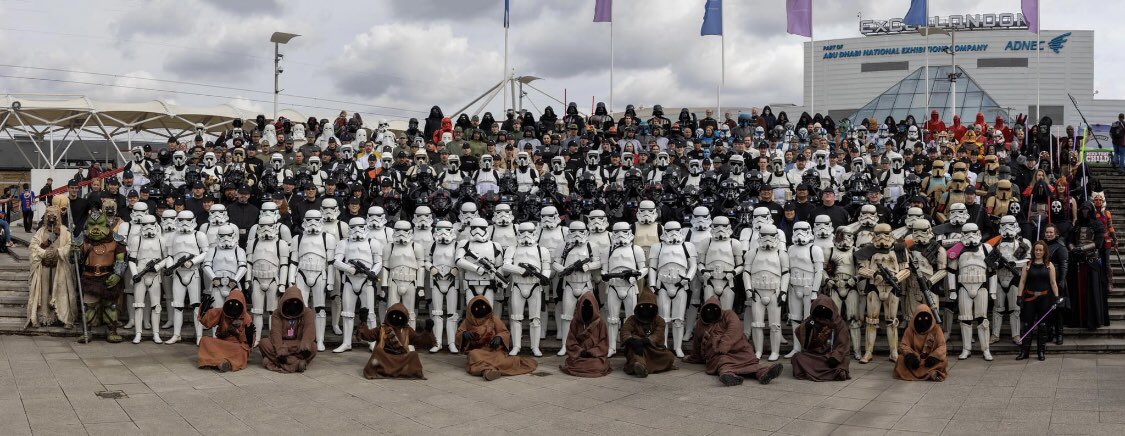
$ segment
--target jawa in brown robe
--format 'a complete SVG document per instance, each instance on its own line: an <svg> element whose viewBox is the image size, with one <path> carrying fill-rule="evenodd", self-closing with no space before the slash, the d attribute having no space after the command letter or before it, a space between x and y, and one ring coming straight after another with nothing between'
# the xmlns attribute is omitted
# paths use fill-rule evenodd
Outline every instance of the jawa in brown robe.
<svg viewBox="0 0 1125 436"><path fill-rule="evenodd" d="M367 327L365 322L358 323L358 337L363 340L375 343L372 353L363 370L364 377L368 379L389 378L412 379L425 379L422 364L416 348L430 349L436 342L433 332L433 320L426 320L426 328L420 333L409 326L410 317L406 306L401 303L395 303L388 310L381 325L372 329Z"/></svg>
<svg viewBox="0 0 1125 436"><path fill-rule="evenodd" d="M505 325L494 312L487 298L482 295L473 298L469 303L467 316L458 327L456 335L461 341L460 351L468 354L466 369L469 374L482 376L485 380L492 381L502 376L519 375L533 372L537 367L537 363L532 357L510 356L506 353L510 346L510 333Z"/></svg>
<svg viewBox="0 0 1125 436"><path fill-rule="evenodd" d="M213 302L213 297L205 293L201 299L201 308L206 310L199 319L204 329L217 328L215 337L205 336L200 339L198 355L198 368L217 368L220 372L235 371L246 368L254 336L254 329L251 318L246 309L245 298L241 290L235 289L229 295L222 307L208 309Z"/></svg>
<svg viewBox="0 0 1125 436"><path fill-rule="evenodd" d="M607 357L609 348L606 323L601 316L593 292L587 292L580 297L575 307L574 315L564 344L566 351L566 357L559 369L564 373L572 376L593 378L605 376L612 371Z"/></svg>
<svg viewBox="0 0 1125 436"><path fill-rule="evenodd" d="M652 373L657 373L676 369L675 364L675 354L667 348L664 341L666 323L658 314L657 297L652 291L646 289L638 295L638 303L634 310L634 314L625 320L621 328L620 335L625 353L626 361L624 368L624 373L643 378Z"/></svg>
<svg viewBox="0 0 1125 436"><path fill-rule="evenodd" d="M317 353L315 335L315 313L305 305L300 289L292 285L283 294L278 309L271 314L269 336L260 341L259 348L263 358L262 364L266 369L282 373L304 372Z"/></svg>
<svg viewBox="0 0 1125 436"><path fill-rule="evenodd" d="M846 380L850 378L848 361L850 342L848 326L839 315L838 309L834 302L828 295L821 294L813 301L810 315L796 328L796 338L801 344L801 350L791 358L794 378L815 381L835 381Z"/></svg>
<svg viewBox="0 0 1125 436"><path fill-rule="evenodd" d="M778 363L770 365L760 365L752 345L748 342L743 334L742 324L737 315L731 310L722 310L718 296L711 296L702 307L694 328L694 335L692 341L692 351L684 362L706 364L706 374L718 375L721 382L728 387L741 384L744 376L754 377L762 384L767 384L781 373L782 365Z"/></svg>
<svg viewBox="0 0 1125 436"><path fill-rule="evenodd" d="M936 323L930 308L924 304L919 304L916 309L915 316L906 329L899 346L900 356L896 362L894 370L894 378L902 380L930 380L939 382L945 380L948 374L946 350L946 342L943 332Z"/></svg>

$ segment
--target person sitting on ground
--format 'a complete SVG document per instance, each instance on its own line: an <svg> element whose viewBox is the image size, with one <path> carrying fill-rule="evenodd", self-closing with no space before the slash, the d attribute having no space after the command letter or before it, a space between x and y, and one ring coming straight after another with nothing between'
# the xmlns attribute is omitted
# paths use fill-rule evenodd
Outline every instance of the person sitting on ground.
<svg viewBox="0 0 1125 436"><path fill-rule="evenodd" d="M600 377L608 374L612 371L608 359L608 334L606 324L600 313L593 293L588 291L580 297L576 305L569 331L565 340L566 358L560 369L563 373L580 377Z"/></svg>
<svg viewBox="0 0 1125 436"><path fill-rule="evenodd" d="M813 301L811 313L797 328L795 334L796 338L801 344L801 350L791 358L794 378L815 381L837 381L850 379L848 359L851 347L848 326L840 316L837 306L829 296L822 294Z"/></svg>
<svg viewBox="0 0 1125 436"><path fill-rule="evenodd" d="M726 386L741 385L744 375L755 378L762 384L767 384L781 373L782 365L778 363L770 365L760 365L754 349L743 334L742 322L733 311L721 309L718 296L711 296L703 306L695 325L691 353L684 362L706 364L706 374L719 376L719 380Z"/></svg>
<svg viewBox="0 0 1125 436"><path fill-rule="evenodd" d="M943 332L937 324L929 306L925 304L919 304L915 311L915 316L906 329L900 342L899 349L900 356L896 362L893 374L895 379L913 381L920 380L943 381L948 376L946 350L946 342Z"/></svg>
<svg viewBox="0 0 1125 436"><path fill-rule="evenodd" d="M675 365L675 354L665 346L665 320L658 315L657 296L650 290L646 289L639 294L634 314L627 318L621 328L621 345L625 352L626 362L624 368L624 373L643 378L650 374L677 369Z"/></svg>
<svg viewBox="0 0 1125 436"><path fill-rule="evenodd" d="M198 357L198 368L216 368L220 372L236 371L246 368L251 350L254 336L254 328L251 317L247 311L245 298L241 290L236 289L231 291L227 299L221 307L210 308L215 299L209 294L204 294L201 298L201 315L199 321L205 329L217 328L215 337L207 336L200 338Z"/></svg>
<svg viewBox="0 0 1125 436"><path fill-rule="evenodd" d="M291 286L283 294L279 303L280 309L272 312L269 327L269 336L260 341L259 348L263 358L263 368L282 373L304 372L317 353L314 327L315 313L305 305L299 287Z"/></svg>
<svg viewBox="0 0 1125 436"><path fill-rule="evenodd" d="M436 341L433 334L433 319L427 319L423 331L419 332L409 326L409 314L405 305L396 302L388 309L383 322L379 327L368 329L366 320L359 321L357 335L360 339L374 343L371 355L363 370L364 377L368 379L389 378L412 379L425 379L422 364L416 348L430 349Z"/></svg>
<svg viewBox="0 0 1125 436"><path fill-rule="evenodd" d="M456 335L461 341L460 350L468 355L466 369L469 374L483 377L488 382L503 376L520 375L533 372L537 367L537 363L532 357L509 356L510 334L506 326L494 312L492 306L484 295L478 295L469 302L467 315L456 330Z"/></svg>

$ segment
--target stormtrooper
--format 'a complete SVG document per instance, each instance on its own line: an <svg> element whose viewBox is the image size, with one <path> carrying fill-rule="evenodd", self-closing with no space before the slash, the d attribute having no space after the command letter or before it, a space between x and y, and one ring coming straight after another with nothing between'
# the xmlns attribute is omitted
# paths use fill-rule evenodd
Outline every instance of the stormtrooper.
<svg viewBox="0 0 1125 436"><path fill-rule="evenodd" d="M251 306L250 310L255 328L255 345L260 341L265 315L270 314L277 309L278 298L287 288L290 251L288 240L282 236L281 229L285 228L274 216L266 214L260 216L252 234L247 243L246 252L250 270Z"/></svg>
<svg viewBox="0 0 1125 436"><path fill-rule="evenodd" d="M553 179L556 186L556 190L561 196L565 197L570 195L570 188L575 182L574 173L566 171L566 164L565 159L561 156L556 156L551 159L550 166L550 171L547 175Z"/></svg>
<svg viewBox="0 0 1125 436"><path fill-rule="evenodd" d="M702 267L700 271L702 289L700 301L706 301L713 296L717 296L720 301L720 307L724 310L732 310L735 296L735 281L742 276L743 270L744 250L741 241L732 238L733 232L729 218L720 215L712 221L710 227L710 238L702 238L696 245L699 257L699 263Z"/></svg>
<svg viewBox="0 0 1125 436"><path fill-rule="evenodd" d="M324 187L329 178L328 174L322 169L322 160L317 156L312 156L307 159L306 170L308 179L317 189L318 194L324 194Z"/></svg>
<svg viewBox="0 0 1125 436"><path fill-rule="evenodd" d="M906 137L904 144L903 149L913 150L915 145L921 143L920 132L918 127L914 125L908 127Z"/></svg>
<svg viewBox="0 0 1125 436"><path fill-rule="evenodd" d="M752 340L757 357L761 358L764 348L764 331L768 324L770 331L770 361L776 361L779 357L781 341L781 314L780 301L787 297L789 282L789 258L784 250L784 245L779 236L781 232L772 224L764 224L758 230L760 237L745 253L744 264L751 268L744 268L743 278L748 304L751 308L750 327Z"/></svg>
<svg viewBox="0 0 1125 436"><path fill-rule="evenodd" d="M268 183L276 183L271 186L281 187L285 179L290 179L295 177L291 169L286 168L286 162L284 156L280 153L273 153L270 158L270 169L272 170L273 180ZM265 186L269 186L267 183Z"/></svg>
<svg viewBox="0 0 1125 436"><path fill-rule="evenodd" d="M202 264L202 270L204 281L210 283L209 289L215 302L225 302L231 291L240 288L240 283L247 271L245 251L238 244L238 228L232 224L227 224L219 228L217 232L217 241L210 246Z"/></svg>
<svg viewBox="0 0 1125 436"><path fill-rule="evenodd" d="M344 180L351 184L359 181L362 175L361 169L355 159L356 153L355 148L350 144L345 144L340 147L340 153L341 159L336 161L332 173L336 177L336 181Z"/></svg>
<svg viewBox="0 0 1125 436"><path fill-rule="evenodd" d="M171 241L177 234L179 227L176 210L171 209L166 209L162 214L160 220L161 231L162 233L161 239L166 255L171 246ZM167 274L162 274L162 287L164 298L166 301L165 307L171 308L173 282L173 278ZM172 328L173 322L173 317L169 316L161 328L166 329Z"/></svg>
<svg viewBox="0 0 1125 436"><path fill-rule="evenodd" d="M790 321L790 325L794 332L804 319L811 315L812 303L816 298L821 287L824 273L824 256L821 248L813 244L814 237L811 227L807 222L799 221L793 226L793 244L788 249L789 282L788 289L788 317ZM795 340L793 350L784 357L789 358L801 351L800 340Z"/></svg>
<svg viewBox="0 0 1125 436"><path fill-rule="evenodd" d="M529 334L532 354L537 357L543 356L539 348L541 336L541 316L540 311L543 306L543 286L549 285L549 276L552 270L551 251L536 243L536 228L534 224L525 221L517 226L517 244L505 252L502 269L511 279L512 283L509 319L512 336L510 355L514 356L519 354L522 344L523 321L525 312L530 319Z"/></svg>
<svg viewBox="0 0 1125 436"><path fill-rule="evenodd" d="M886 150L898 150L897 141L890 135L889 126L885 124L881 124L878 128L877 132L876 147L877 152L882 152Z"/></svg>
<svg viewBox="0 0 1125 436"><path fill-rule="evenodd" d="M934 287L944 282L947 274L946 267L946 250L936 241L929 221L925 219L918 219L910 222L911 237L912 243L908 252L910 256L907 260L914 279L907 283L906 302L903 306L906 319L913 319L918 304L928 304L933 312L940 310L937 306L938 298L933 292Z"/></svg>
<svg viewBox="0 0 1125 436"><path fill-rule="evenodd" d="M486 154L480 157L479 169L473 175L472 180L476 187L476 191L480 196L488 193L500 193L499 182L500 177L497 171L493 168L494 164L494 158L490 154Z"/></svg>
<svg viewBox="0 0 1125 436"><path fill-rule="evenodd" d="M266 201L261 206L259 212L259 223L262 218L270 217L278 226L278 231L277 236L282 240L287 242L292 241L292 236L291 231L288 226L281 224L282 218L277 203L270 201ZM259 226L259 224L255 224L249 229L247 242L255 240ZM282 275L283 279L279 283L284 284L288 275ZM248 255L252 251L248 244L247 249ZM281 258L286 259L284 263L287 263L288 255Z"/></svg>
<svg viewBox="0 0 1125 436"><path fill-rule="evenodd" d="M572 221L569 226L566 244L558 256L554 258L552 265L561 282L561 306L559 310L561 322L560 332L564 337L568 332L578 298L587 292L593 291L591 271L601 268L600 257L588 240L588 231L586 225L580 221ZM562 347L557 355L562 356L566 354L566 347Z"/></svg>
<svg viewBox="0 0 1125 436"><path fill-rule="evenodd" d="M696 247L692 244L686 242L679 223L675 221L670 221L664 225L660 243L651 249L649 259L648 282L651 288L657 290L658 304L662 318L672 322L673 348L677 356L683 356L682 343L685 330L684 321L690 284L698 269ZM665 339L669 336L666 330Z"/></svg>
<svg viewBox="0 0 1125 436"><path fill-rule="evenodd" d="M470 239L471 222L476 218L480 218L477 205L475 203L467 202L461 205L458 217L458 222L455 227L459 240L464 241Z"/></svg>
<svg viewBox="0 0 1125 436"><path fill-rule="evenodd" d="M146 159L145 153L143 148L139 146L136 146L131 149L133 159L125 166L124 170L143 177L147 177L156 163L150 160Z"/></svg>
<svg viewBox="0 0 1125 436"><path fill-rule="evenodd" d="M724 179L725 180L731 180L740 188L744 186L746 182L745 161L744 157L740 154L735 154L730 157L728 162L729 170Z"/></svg>
<svg viewBox="0 0 1125 436"><path fill-rule="evenodd" d="M921 208L915 207L911 207L907 209L904 219L904 226L893 230L892 233L896 240L901 240L910 236L913 231L911 226L914 221L919 220L930 221L924 216L924 212ZM908 317L907 319L912 319L912 317Z"/></svg>
<svg viewBox="0 0 1125 436"><path fill-rule="evenodd" d="M891 167L889 171L884 171L879 178L879 182L884 192L885 198L889 200L889 207L894 208L903 192L903 188L905 181L905 162L903 156L895 152L888 152Z"/></svg>
<svg viewBox="0 0 1125 436"><path fill-rule="evenodd" d="M823 253L827 253L834 245L835 235L835 230L831 218L827 215L820 214L815 217L812 228L814 236L813 245L820 247Z"/></svg>
<svg viewBox="0 0 1125 436"><path fill-rule="evenodd" d="M358 217L350 219L347 238L340 241L335 252L333 266L340 272L342 300L343 336L342 344L332 351L338 353L350 350L352 345L354 322L358 301L362 300L363 307L367 310L367 328L372 328L377 325L374 287L377 283L382 266L382 258L383 248L379 242L369 238L365 219Z"/></svg>
<svg viewBox="0 0 1125 436"><path fill-rule="evenodd" d="M993 248L986 244L982 244L982 236L976 224L969 223L962 226L961 245L947 252L948 266L947 285L950 290L949 299L957 301L963 347L959 360L967 359L971 354L973 323L977 322L977 333L984 359L989 362L993 359L989 349L990 325L987 315L988 300L997 298L998 283L996 274L990 274L988 264L990 255Z"/></svg>
<svg viewBox="0 0 1125 436"><path fill-rule="evenodd" d="M208 190L213 194L217 194L220 190L223 180L223 168L218 165L216 155L212 152L206 152L203 157L202 161L203 165L200 169L201 178L209 188Z"/></svg>
<svg viewBox="0 0 1125 436"><path fill-rule="evenodd" d="M231 162L227 164L223 172L226 176L225 179L237 184L244 185L252 189L255 185L259 170L258 165L246 162L246 153L243 148L238 147L231 152ZM232 178L234 173L241 173L242 177L241 182ZM256 159L255 162L261 162Z"/></svg>
<svg viewBox="0 0 1125 436"><path fill-rule="evenodd" d="M441 172L437 177L437 184L442 188L452 192L457 190L460 186L464 178L461 168L460 156L454 155L449 155L447 162L446 169Z"/></svg>
<svg viewBox="0 0 1125 436"><path fill-rule="evenodd" d="M537 170L531 166L531 157L527 152L521 151L516 155L516 167L513 171L518 185L518 192L523 193L528 193L535 194L538 190L538 183L539 175Z"/></svg>
<svg viewBox="0 0 1125 436"><path fill-rule="evenodd" d="M383 247L382 260L382 266L387 272L389 288L386 297L387 305L391 306L400 303L406 307L409 315L409 323L412 328L416 325L417 314L415 309L416 297L425 297L424 281L425 275L426 253L421 245L413 241L412 227L409 222L401 220L395 223L391 243Z"/></svg>
<svg viewBox="0 0 1125 436"><path fill-rule="evenodd" d="M774 224L773 218L768 208L764 207L757 207L753 209L750 227L743 228L740 234L739 239L744 247L744 250L749 251L758 240L760 236L760 229L768 224L770 225ZM777 235L783 247L787 245L787 239L784 233L779 232Z"/></svg>
<svg viewBox="0 0 1125 436"><path fill-rule="evenodd" d="M217 243L218 234L220 229L229 224L229 216L226 207L220 203L215 203L209 208L207 222L200 226L199 230L205 234L208 241L208 245L212 245Z"/></svg>
<svg viewBox="0 0 1125 436"><path fill-rule="evenodd" d="M129 221L123 221L117 227L115 232L125 243L127 255L127 260L137 250L137 246L141 238L142 226L141 222L144 217L148 216L148 204L144 202L137 202L131 208ZM140 320L148 321L144 316L148 313L142 313L142 316L130 317L129 322L123 327L126 329L133 328L135 321ZM130 305L136 306L134 295L127 295ZM132 276L132 269L129 269L122 279L130 279ZM147 309L143 311L148 312L147 307L141 306Z"/></svg>
<svg viewBox="0 0 1125 436"><path fill-rule="evenodd" d="M202 325L198 322L201 293L201 279L199 275L199 265L205 257L208 247L208 240L204 233L196 230L195 214L186 210L178 213L176 219L178 226L176 233L168 242L168 256L165 260L165 274L173 277L173 296L171 305L173 309L173 335L165 344L173 344L179 341L183 322L184 298L188 298L192 306L197 346L202 334Z"/></svg>
<svg viewBox="0 0 1125 436"><path fill-rule="evenodd" d="M502 248L515 246L517 241L516 228L514 224L514 215L509 204L499 204L495 206L492 220L493 224L491 228L491 240Z"/></svg>
<svg viewBox="0 0 1125 436"><path fill-rule="evenodd" d="M772 159L770 164L772 172L764 176L765 183L773 192L773 197L775 201L787 201L792 198L793 184L788 175L785 169L785 163L781 154L775 154Z"/></svg>
<svg viewBox="0 0 1125 436"><path fill-rule="evenodd" d="M879 223L879 217L876 206L869 204L861 206L857 217L857 221L849 226L852 233L856 235L856 240L855 245L861 247L872 243L875 233L875 229Z"/></svg>
<svg viewBox="0 0 1125 436"><path fill-rule="evenodd" d="M692 215L690 219L691 226L686 232L684 240L695 246L698 256L703 257L703 251L702 247L711 237L712 220L709 208L702 206L697 206L692 211ZM689 304L696 308L700 307L705 300L702 296L702 290L705 280L703 274L696 274L690 283ZM698 315L698 310L688 310L685 317L686 331L686 336L690 338L693 334L696 316ZM702 263L702 257L698 260Z"/></svg>
<svg viewBox="0 0 1125 436"><path fill-rule="evenodd" d="M596 182L595 187L600 190L604 185L605 181L603 178L601 171L601 156L599 150L591 150L586 153L585 164L576 172L575 177L576 180L588 176L593 178Z"/></svg>
<svg viewBox="0 0 1125 436"><path fill-rule="evenodd" d="M966 207L963 203L955 203L949 206L948 220L934 228L933 231L941 245L948 250L958 243L962 241L963 229L970 217Z"/></svg>
<svg viewBox="0 0 1125 436"><path fill-rule="evenodd" d="M411 221L413 225L413 236L414 242L420 244L424 252L429 252L434 242L433 231L434 217L431 209L427 206L419 206L415 208L413 217Z"/></svg>
<svg viewBox="0 0 1125 436"><path fill-rule="evenodd" d="M835 185L835 180L832 176L832 169L829 165L830 155L827 150L818 150L813 153L814 168L819 176L819 190L823 191Z"/></svg>
<svg viewBox="0 0 1125 436"><path fill-rule="evenodd" d="M303 301L311 301L311 306L316 313L315 330L318 351L325 351L324 338L327 321L326 304L326 292L334 286L334 276L328 269L329 265L335 258L336 239L331 235L323 231L323 217L319 210L308 210L303 218L303 232L295 236L291 250L288 282L297 286L301 290Z"/></svg>
<svg viewBox="0 0 1125 436"><path fill-rule="evenodd" d="M835 231L833 246L824 251L826 263L826 273L825 288L834 302L840 310L848 324L854 356L857 360L861 358L863 344L860 340L861 314L863 310L863 303L857 289L856 274L856 265L853 245L854 237L845 227L841 227Z"/></svg>
<svg viewBox="0 0 1125 436"><path fill-rule="evenodd" d="M895 240L891 234L890 224L881 223L875 227L871 245L863 247L856 256L858 263L857 276L865 280L862 285L866 294L866 332L865 351L860 363L870 362L875 344L877 329L881 313L885 322L891 361L896 361L898 356L898 322L897 313L899 304L901 284L909 277L910 271L894 249Z"/></svg>
<svg viewBox="0 0 1125 436"><path fill-rule="evenodd" d="M637 304L638 288L638 278L647 274L647 264L645 254L642 248L634 244L634 237L630 224L623 222L614 223L612 234L612 245L600 261L603 272L602 277L607 285L607 320L609 349L608 357L615 355L620 327L622 322L621 309L625 310L626 317L633 313Z"/></svg>
<svg viewBox="0 0 1125 436"><path fill-rule="evenodd" d="M474 297L482 295L488 299L490 305L494 305L496 290L507 288L506 283L499 269L503 261L503 248L488 239L488 224L483 218L475 217L469 222L469 240L460 242L456 251L457 265L463 275L463 282L466 304Z"/></svg>
<svg viewBox="0 0 1125 436"><path fill-rule="evenodd" d="M688 163L688 175L683 179L681 188L693 187L698 188L702 180L703 172L702 162L697 159L691 159Z"/></svg>
<svg viewBox="0 0 1125 436"><path fill-rule="evenodd" d="M322 218L322 231L330 235L337 241L344 239L348 234L348 226L343 222L339 220L340 210L336 199L330 197L322 199L320 210ZM341 310L340 288L342 284L339 270L331 269L327 272L333 276L332 283L336 286L330 286L325 290L331 303L332 318L331 323L335 334L343 334L340 325L342 308Z"/></svg>
<svg viewBox="0 0 1125 436"><path fill-rule="evenodd" d="M430 249L427 264L430 273L432 285L430 297L430 316L435 321L434 332L436 343L429 351L436 354L441 348L444 333L448 335L448 345L450 353L457 353L456 342L456 331L459 321L457 281L457 239L451 222L442 220L437 223L434 230L434 243Z"/></svg>
<svg viewBox="0 0 1125 436"><path fill-rule="evenodd" d="M636 219L636 222L633 227L633 231L634 243L641 247L646 256L650 254L652 248L660 242L661 227L657 222L659 213L654 202L650 200L644 200L639 203Z"/></svg>
<svg viewBox="0 0 1125 436"><path fill-rule="evenodd" d="M150 318L154 343L162 343L159 333L161 302L162 273L165 263L165 246L159 224L154 216L145 214L138 222L139 237L135 244L128 248L128 267L132 277L134 302L133 307L133 317L136 334L132 343L139 344L142 340L144 308L151 308Z"/></svg>
<svg viewBox="0 0 1125 436"><path fill-rule="evenodd" d="M550 252L553 258L562 252L568 238L568 229L561 226L561 219L557 209L553 206L546 206L540 210L540 225L538 229L537 244ZM555 310L556 332L562 332L561 313L561 305L556 303ZM547 292L558 288L560 279L559 275L553 275ZM549 319L545 303L541 315L542 320ZM540 333L541 337L545 337L545 328Z"/></svg>
<svg viewBox="0 0 1125 436"><path fill-rule="evenodd" d="M1017 299L1021 298L1019 284L1022 270L1029 261L1032 247L1028 239L1021 237L1021 227L1014 216L1006 215L1000 219L999 226L1000 240L994 245L994 249L999 252L1000 258L995 260L996 265L997 294L993 309L991 324L997 327L991 331L991 343L998 342L1004 314L1008 315L1011 328L1011 334L1014 342L1020 337L1020 317L1021 309Z"/></svg>
<svg viewBox="0 0 1125 436"><path fill-rule="evenodd" d="M668 165L670 165L670 157L667 152L662 151L657 153L653 168L649 170L645 181L646 185L659 184L665 183L664 177L667 173L671 177L675 178L674 169ZM678 180L671 180L668 182L678 183Z"/></svg>
<svg viewBox="0 0 1125 436"><path fill-rule="evenodd" d="M368 238L373 239L379 242L381 246L385 246L391 242L391 229L386 227L387 219L386 214L383 208L378 206L372 206L368 208L366 221L368 233Z"/></svg>
<svg viewBox="0 0 1125 436"><path fill-rule="evenodd" d="M168 167L165 172L168 183L177 190L186 184L186 176L188 167L186 154L182 151L174 151L172 158L172 166Z"/></svg>

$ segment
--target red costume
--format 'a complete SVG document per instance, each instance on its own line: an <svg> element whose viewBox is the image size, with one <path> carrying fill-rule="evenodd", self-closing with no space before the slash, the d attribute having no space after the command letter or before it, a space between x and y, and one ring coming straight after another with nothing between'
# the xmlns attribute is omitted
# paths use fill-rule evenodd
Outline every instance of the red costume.
<svg viewBox="0 0 1125 436"><path fill-rule="evenodd" d="M935 139L938 133L946 130L946 125L939 117L938 110L931 110L930 119L925 124L925 128L927 132L925 140L927 141Z"/></svg>
<svg viewBox="0 0 1125 436"><path fill-rule="evenodd" d="M962 138L968 130L965 126L961 124L961 120L959 115L953 115L953 124L949 128L953 135L955 142L960 143L962 140Z"/></svg>

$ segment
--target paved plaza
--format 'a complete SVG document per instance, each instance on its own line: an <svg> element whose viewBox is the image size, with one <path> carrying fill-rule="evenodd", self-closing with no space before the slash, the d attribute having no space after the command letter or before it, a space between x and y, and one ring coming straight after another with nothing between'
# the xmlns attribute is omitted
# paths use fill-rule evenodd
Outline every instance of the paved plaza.
<svg viewBox="0 0 1125 436"><path fill-rule="evenodd" d="M950 434L1125 434L1125 355L1049 355L1047 361L1014 361L1012 355L1001 355L991 364L978 357L965 361L952 360L949 379L943 383L895 381L886 357L867 365L852 364L852 381L820 383L793 380L788 364L782 377L763 387L752 380L739 387L724 388L699 365L680 364L680 370L636 380L620 371L623 358L612 359L616 371L604 378L579 379L558 372L559 357L542 357L537 373L488 382L464 373L464 356L423 355L428 381L365 380L360 371L369 354L359 350L343 354L321 353L305 374L279 374L263 370L256 352L247 370L224 374L194 367L196 347L188 344L76 344L72 338L1 336L0 343L0 426L2 434L164 434L383 434L614 434L748 435L759 434L898 434L918 432Z"/></svg>

